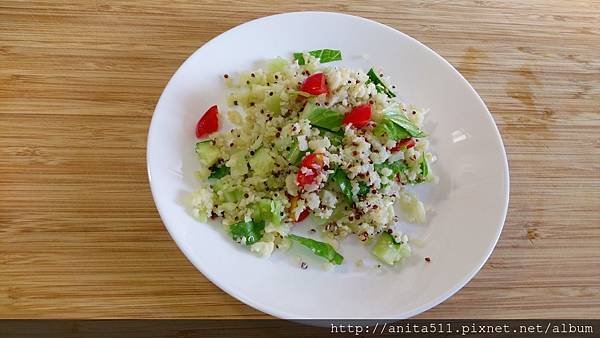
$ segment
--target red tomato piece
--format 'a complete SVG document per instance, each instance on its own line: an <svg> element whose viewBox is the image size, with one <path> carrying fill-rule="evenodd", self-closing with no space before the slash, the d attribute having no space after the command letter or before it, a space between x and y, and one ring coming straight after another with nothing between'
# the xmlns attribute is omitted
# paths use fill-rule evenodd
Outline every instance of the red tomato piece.
<svg viewBox="0 0 600 338"><path fill-rule="evenodd" d="M217 105L214 105L208 109L200 119L197 123L196 128L196 134L197 138L200 138L210 134L218 130L218 109Z"/></svg>
<svg viewBox="0 0 600 338"><path fill-rule="evenodd" d="M300 87L301 91L314 95L319 95L328 92L328 88L326 84L326 79L324 73L316 73L306 78Z"/></svg>
<svg viewBox="0 0 600 338"><path fill-rule="evenodd" d="M310 213L308 209L304 209L300 214L298 218L295 222L300 222L307 218L309 214Z"/></svg>
<svg viewBox="0 0 600 338"><path fill-rule="evenodd" d="M324 163L323 155L320 153L313 153L306 155L301 162L300 168L305 167L311 169L320 169L323 167Z"/></svg>
<svg viewBox="0 0 600 338"><path fill-rule="evenodd" d="M372 112L371 105L365 104L356 107L346 114L342 122L342 124L346 125L351 123L355 128L361 128L367 125L370 120Z"/></svg>
<svg viewBox="0 0 600 338"><path fill-rule="evenodd" d="M297 174L297 179L296 177L297 185L300 187L306 186L314 183L316 179L316 175L314 171L315 170L309 169L305 172L301 169L300 170Z"/></svg>
<svg viewBox="0 0 600 338"><path fill-rule="evenodd" d="M390 148L391 152L396 152L403 149L408 149L414 147L416 143L414 139L412 138L406 138L397 142L395 146L391 149Z"/></svg>

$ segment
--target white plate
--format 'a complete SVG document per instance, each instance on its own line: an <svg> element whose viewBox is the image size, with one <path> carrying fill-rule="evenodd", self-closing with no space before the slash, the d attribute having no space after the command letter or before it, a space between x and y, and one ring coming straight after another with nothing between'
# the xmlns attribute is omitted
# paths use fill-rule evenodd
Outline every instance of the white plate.
<svg viewBox="0 0 600 338"><path fill-rule="evenodd" d="M167 85L156 107L148 136L147 162L153 196L162 219L169 232L188 259L209 279L226 292L252 307L278 317L291 318L402 318L413 316L442 302L466 284L479 270L492 252L501 231L507 210L509 183L507 160L500 135L486 106L470 85L448 62L416 40L387 26L362 18L334 13L302 12L271 16L252 21L229 30L204 45L185 61ZM213 224L202 224L191 217L183 202L186 195L198 185L193 175L197 165L193 151L195 122L214 102L225 108L223 74L250 69L264 59L280 56L291 57L291 52L323 48L341 49L344 59L339 64L367 69L371 66L381 67L395 81L396 91L406 101L431 109L425 127L430 136L432 150L440 159L432 166L441 183L420 189L419 194L433 209L425 226L406 225L405 229L409 236L423 241L423 247L414 247L414 256L402 266L377 270L369 260L366 267L356 268L355 261L370 255L367 249L355 241L342 242L341 252L345 257L344 265L328 272L313 260L306 271L298 267L295 253L278 252L268 259L259 258L232 241ZM430 263L425 263L424 256L432 257Z"/></svg>

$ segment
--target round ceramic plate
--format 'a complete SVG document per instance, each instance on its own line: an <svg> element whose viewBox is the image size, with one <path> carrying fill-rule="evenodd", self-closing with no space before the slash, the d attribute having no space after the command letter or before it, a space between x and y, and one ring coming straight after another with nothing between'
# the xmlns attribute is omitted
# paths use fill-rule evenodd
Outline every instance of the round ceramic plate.
<svg viewBox="0 0 600 338"><path fill-rule="evenodd" d="M161 217L169 232L188 259L211 281L232 296L253 307L274 316L286 318L403 318L413 316L442 302L466 284L479 270L492 252L503 226L508 205L509 183L507 160L500 135L486 106L468 82L446 61L430 49L409 36L379 23L354 16L320 12L301 12L271 16L252 21L231 29L202 46L184 62L167 85L156 107L148 136L147 161L152 193ZM377 262L371 259L368 248L352 239L343 242L339 250L345 257L344 264L328 272L316 258L304 257L303 251L277 252L267 259L256 257L246 248L232 241L217 225L201 223L192 217L184 200L198 185L193 172L199 167L194 152L196 122L208 107L216 103L225 108L223 74L252 69L266 59L282 56L291 58L291 53L325 48L342 50L343 60L328 65L367 69L373 66L384 70L396 86L396 92L403 101L431 109L423 129L428 132L432 151L439 159L431 167L440 182L421 187L416 191L430 209L426 225L403 224L403 230L421 245L413 245L413 256L400 266L379 268ZM307 261L310 268L305 270L298 267L298 256ZM293 231L305 231L311 225L303 225ZM354 263L363 259L363 267Z"/></svg>

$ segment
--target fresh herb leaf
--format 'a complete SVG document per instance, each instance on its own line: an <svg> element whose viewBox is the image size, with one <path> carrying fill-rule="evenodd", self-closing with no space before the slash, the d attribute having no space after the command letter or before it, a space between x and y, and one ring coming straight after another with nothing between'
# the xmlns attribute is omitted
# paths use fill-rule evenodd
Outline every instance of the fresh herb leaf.
<svg viewBox="0 0 600 338"><path fill-rule="evenodd" d="M384 117L377 125L373 130L373 134L380 137L386 135L389 139L396 140L400 140L411 136L409 132L394 122Z"/></svg>
<svg viewBox="0 0 600 338"><path fill-rule="evenodd" d="M218 166L214 166L210 168L211 173L208 178L220 179L221 178L230 174L230 168L225 165L220 165Z"/></svg>
<svg viewBox="0 0 600 338"><path fill-rule="evenodd" d="M309 52L311 55L319 59L320 63L324 63L342 60L342 55L340 50L324 49L320 50L316 50Z"/></svg>
<svg viewBox="0 0 600 338"><path fill-rule="evenodd" d="M318 241L308 238L291 234L288 237L288 238L310 249L315 254L326 259L331 263L338 265L342 264L344 257L337 252L330 244Z"/></svg>
<svg viewBox="0 0 600 338"><path fill-rule="evenodd" d="M367 183L363 181L359 181L358 185L359 187L359 189L357 195L360 196L364 196L370 192L370 188L368 184Z"/></svg>
<svg viewBox="0 0 600 338"><path fill-rule="evenodd" d="M333 182L337 184L341 191L349 202L353 203L352 189L351 182L348 177L346 173L341 169L337 168L332 176L332 178Z"/></svg>
<svg viewBox="0 0 600 338"><path fill-rule="evenodd" d="M366 82L369 83L373 83L379 93L383 92L384 93L389 97L391 98L396 97L396 94L392 92L378 76L372 67L367 73L368 78L370 79Z"/></svg>
<svg viewBox="0 0 600 338"><path fill-rule="evenodd" d="M234 224L230 226L230 232L232 236L235 241L241 241L245 238L245 244L248 245L254 244L260 240L264 234L265 222L261 221L258 222L250 221L248 222L241 222Z"/></svg>
<svg viewBox="0 0 600 338"><path fill-rule="evenodd" d="M387 135L387 137L393 140L399 140L411 137L423 137L427 135L401 112L399 107L395 106L384 111L381 120L372 132L377 136Z"/></svg>
<svg viewBox="0 0 600 338"><path fill-rule="evenodd" d="M311 111L306 117L310 122L314 126L323 128L333 132L338 132L341 128L341 124L344 117L344 114L337 111L325 108L316 108Z"/></svg>
<svg viewBox="0 0 600 338"><path fill-rule="evenodd" d="M407 132L413 137L423 137L427 135L424 132L404 115L400 110L401 109L397 108L389 109L383 112L383 120L391 121L398 126L402 128Z"/></svg>
<svg viewBox="0 0 600 338"><path fill-rule="evenodd" d="M320 63L324 63L341 60L342 59L341 50L324 49L319 50L315 50L307 52L314 57L319 59ZM293 55L295 60L297 60L299 65L304 65L305 63L303 53L294 53Z"/></svg>

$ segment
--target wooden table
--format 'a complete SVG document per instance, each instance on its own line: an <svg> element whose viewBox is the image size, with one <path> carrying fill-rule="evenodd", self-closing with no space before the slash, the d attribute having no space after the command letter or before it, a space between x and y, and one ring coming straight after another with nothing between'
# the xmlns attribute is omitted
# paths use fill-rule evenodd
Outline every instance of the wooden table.
<svg viewBox="0 0 600 338"><path fill-rule="evenodd" d="M267 317L234 299L205 279L182 255L160 221L148 187L145 158L146 134L156 101L171 75L189 54L217 34L251 19L283 11L312 10L338 11L371 18L401 30L433 48L461 71L488 105L502 133L510 163L511 195L508 217L496 250L479 274L456 295L419 318L512 318L600 318L600 1L422 1L382 2L340 1L311 5L258 1L214 2L144 1L138 6L129 1L36 2L3 0L0 4L0 317L4 318Z"/></svg>

